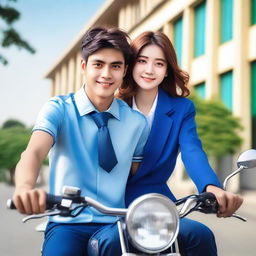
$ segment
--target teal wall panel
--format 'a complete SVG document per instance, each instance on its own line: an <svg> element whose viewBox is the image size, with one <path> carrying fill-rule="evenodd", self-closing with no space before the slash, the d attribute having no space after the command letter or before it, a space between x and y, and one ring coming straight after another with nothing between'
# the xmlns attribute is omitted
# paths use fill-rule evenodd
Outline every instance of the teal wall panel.
<svg viewBox="0 0 256 256"><path fill-rule="evenodd" d="M256 117L256 61L254 61L253 63L252 61L251 68L251 105L252 115Z"/></svg>
<svg viewBox="0 0 256 256"><path fill-rule="evenodd" d="M205 35L206 15L206 1L203 1L202 3L198 5L195 9L194 31L194 57L197 57L203 55L205 52Z"/></svg>
<svg viewBox="0 0 256 256"><path fill-rule="evenodd" d="M251 25L252 25L256 24L256 0L251 0Z"/></svg>
<svg viewBox="0 0 256 256"><path fill-rule="evenodd" d="M220 93L221 99L222 101L229 110L232 111L232 95L233 79L233 75L232 71L225 73L220 76Z"/></svg>
<svg viewBox="0 0 256 256"><path fill-rule="evenodd" d="M196 85L195 86L194 88L196 93L200 98L205 99L206 94L205 83L201 83Z"/></svg>
<svg viewBox="0 0 256 256"><path fill-rule="evenodd" d="M251 102L252 124L252 147L256 149L256 61L253 61L251 65Z"/></svg>
<svg viewBox="0 0 256 256"><path fill-rule="evenodd" d="M223 43L228 41L232 39L233 35L233 0L220 0L220 42Z"/></svg>
<svg viewBox="0 0 256 256"><path fill-rule="evenodd" d="M182 57L182 42L183 24L183 20L181 16L180 18L175 21L173 27L174 25L174 45L176 52L178 60L178 64L181 65Z"/></svg>

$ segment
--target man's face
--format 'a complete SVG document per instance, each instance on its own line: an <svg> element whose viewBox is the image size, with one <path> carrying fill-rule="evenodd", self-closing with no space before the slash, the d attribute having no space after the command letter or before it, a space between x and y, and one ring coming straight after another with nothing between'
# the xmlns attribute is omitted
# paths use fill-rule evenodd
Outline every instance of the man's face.
<svg viewBox="0 0 256 256"><path fill-rule="evenodd" d="M85 78L85 90L88 96L93 103L105 100L108 101L112 101L114 94L115 90L121 86L124 77L126 72L126 68L124 58L122 52L118 50L109 48L104 48L97 51L88 57L87 63L83 59L81 63Z"/></svg>

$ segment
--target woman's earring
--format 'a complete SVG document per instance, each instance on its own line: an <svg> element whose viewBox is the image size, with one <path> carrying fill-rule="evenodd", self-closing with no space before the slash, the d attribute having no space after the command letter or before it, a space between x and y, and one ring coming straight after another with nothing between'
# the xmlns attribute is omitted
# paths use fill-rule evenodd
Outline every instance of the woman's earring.
<svg viewBox="0 0 256 256"><path fill-rule="evenodd" d="M168 73L166 73L165 76L166 78L168 75Z"/></svg>

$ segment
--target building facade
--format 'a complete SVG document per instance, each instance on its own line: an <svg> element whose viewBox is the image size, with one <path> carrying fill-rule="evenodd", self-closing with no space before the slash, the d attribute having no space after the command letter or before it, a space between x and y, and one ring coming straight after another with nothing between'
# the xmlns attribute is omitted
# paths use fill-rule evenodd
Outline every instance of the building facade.
<svg viewBox="0 0 256 256"><path fill-rule="evenodd" d="M89 28L96 25L103 25L116 26L127 31L132 38L147 30L159 30L167 34L175 46L179 63L190 75L190 87L197 91L200 96L206 99L219 97L234 115L239 117L244 128L241 134L243 141L242 150L250 148L256 148L256 0L131 0L127 1L119 0L106 0L102 7L85 27L69 47L46 74L46 78L52 79L52 96L72 92L80 88L83 83L80 66L80 41L85 31ZM236 180L234 190L239 188L248 189L256 189L256 175L252 173L247 173ZM175 174L184 186L189 186L180 174ZM236 167L233 160L231 167Z"/></svg>

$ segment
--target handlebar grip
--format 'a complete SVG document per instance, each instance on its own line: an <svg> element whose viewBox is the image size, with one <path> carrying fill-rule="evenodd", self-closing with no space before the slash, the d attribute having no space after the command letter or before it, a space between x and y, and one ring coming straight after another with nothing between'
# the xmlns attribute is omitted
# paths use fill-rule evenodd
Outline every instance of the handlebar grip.
<svg viewBox="0 0 256 256"><path fill-rule="evenodd" d="M54 205L58 204L60 205L63 198L62 196L58 196L50 194L47 194L46 203L46 209L50 209L53 208Z"/></svg>
<svg viewBox="0 0 256 256"><path fill-rule="evenodd" d="M47 194L46 201L46 208L47 210L53 208L53 206L57 204L61 204L61 202L63 198L62 196L58 196L50 194ZM7 208L10 209L16 209L16 207L12 199L8 199L7 202Z"/></svg>
<svg viewBox="0 0 256 256"><path fill-rule="evenodd" d="M8 199L6 205L7 203L7 208L10 209L16 209L16 208L15 204L14 204L12 199Z"/></svg>
<svg viewBox="0 0 256 256"><path fill-rule="evenodd" d="M219 206L216 198L214 194L209 192L204 192L198 196L198 200L201 204L200 205L199 210L204 213L217 213L218 211Z"/></svg>

